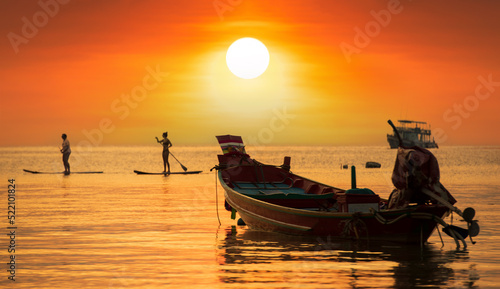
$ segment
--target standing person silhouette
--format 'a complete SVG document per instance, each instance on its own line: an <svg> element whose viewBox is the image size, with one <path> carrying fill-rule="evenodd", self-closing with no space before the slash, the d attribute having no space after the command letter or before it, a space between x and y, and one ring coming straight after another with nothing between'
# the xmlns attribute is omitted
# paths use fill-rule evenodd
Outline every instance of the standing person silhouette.
<svg viewBox="0 0 500 289"><path fill-rule="evenodd" d="M163 174L164 173L170 174L170 165L168 160L169 156L169 148L173 145L167 137L169 133L165 132L162 134L163 138L162 140L159 140L158 137L155 137L158 143L162 144L163 146L163 154L162 152L164 168ZM168 171L166 171L167 167L168 165Z"/></svg>
<svg viewBox="0 0 500 289"><path fill-rule="evenodd" d="M62 158L64 166L64 174L69 176L70 172L69 157L71 153L70 144L68 138L67 140L67 135L63 133L62 136L63 141L62 145L62 149L60 150L63 155Z"/></svg>

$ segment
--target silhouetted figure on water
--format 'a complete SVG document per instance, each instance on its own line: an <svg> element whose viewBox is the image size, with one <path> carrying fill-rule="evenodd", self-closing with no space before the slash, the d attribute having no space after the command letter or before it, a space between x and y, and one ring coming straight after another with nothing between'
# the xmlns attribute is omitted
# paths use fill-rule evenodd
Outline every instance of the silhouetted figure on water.
<svg viewBox="0 0 500 289"><path fill-rule="evenodd" d="M64 174L69 176L70 172L69 157L71 153L70 144L66 134L62 134L63 143L62 144L62 149L60 150L63 155L62 158L64 166Z"/></svg>
<svg viewBox="0 0 500 289"><path fill-rule="evenodd" d="M163 138L162 140L159 140L157 136L156 138L157 142L163 145L163 154L162 152L164 167L164 171L162 172L170 174L170 165L168 160L169 156L169 148L173 145L167 137L169 133L165 132L162 134ZM168 170L167 172L167 168L168 166Z"/></svg>

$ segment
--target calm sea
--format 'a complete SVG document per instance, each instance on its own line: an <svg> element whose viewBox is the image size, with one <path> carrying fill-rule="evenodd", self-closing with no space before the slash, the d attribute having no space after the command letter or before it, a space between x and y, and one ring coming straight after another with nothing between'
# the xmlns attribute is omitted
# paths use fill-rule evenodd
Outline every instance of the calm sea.
<svg viewBox="0 0 500 289"><path fill-rule="evenodd" d="M305 238L252 231L237 224L223 208L223 192L220 186L216 187L214 171L209 171L217 162L218 147L172 147L172 153L190 170L203 170L200 175L135 175L132 170L162 171L161 147L100 147L89 150L74 148L70 160L72 171L105 171L96 175L24 174L23 169L46 171L63 171L61 156L57 147L30 147L0 148L0 216L0 288L412 288L500 288L500 197L500 147L444 147L433 151L440 162L442 184L456 197L458 208L475 207L482 231L466 249L457 250L452 239L442 233L443 245L437 231L432 235L429 243L423 247L349 242L341 242L328 238ZM247 147L247 152L260 161L280 165L284 156L292 156L292 172L338 187L349 188L351 171L340 169L343 164L357 166L357 187L369 187L387 199L392 189L390 178L396 152L385 147ZM8 192L9 179L15 186L15 215L15 223L9 225ZM363 166L368 160L382 163L382 169L367 169ZM182 171L180 165L171 158L172 171ZM452 223L464 227L463 223L455 218ZM15 252L9 252L10 245L15 245ZM15 282L9 279L15 273ZM15 271L8 270L15 265ZM13 266L11 256L15 257Z"/></svg>

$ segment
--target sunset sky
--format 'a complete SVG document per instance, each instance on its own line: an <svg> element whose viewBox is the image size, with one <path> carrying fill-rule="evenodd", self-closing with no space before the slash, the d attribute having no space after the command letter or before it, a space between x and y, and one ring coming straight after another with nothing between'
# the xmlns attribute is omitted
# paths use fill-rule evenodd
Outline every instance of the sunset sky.
<svg viewBox="0 0 500 289"><path fill-rule="evenodd" d="M386 120L410 119L429 122L439 145L500 145L500 1L430 1L418 0L384 1L208 0L164 1L112 0L108 1L56 0L35 1L1 1L0 6L0 100L1 146L36 145L58 145L61 141L60 135L65 132L73 145L122 145L155 144L154 137L167 130L174 145L216 145L215 135L235 134L254 144L303 145L387 145L386 134L392 131ZM254 79L240 79L228 71L224 56L231 43L242 37L252 37L264 42L271 56L267 72Z"/></svg>

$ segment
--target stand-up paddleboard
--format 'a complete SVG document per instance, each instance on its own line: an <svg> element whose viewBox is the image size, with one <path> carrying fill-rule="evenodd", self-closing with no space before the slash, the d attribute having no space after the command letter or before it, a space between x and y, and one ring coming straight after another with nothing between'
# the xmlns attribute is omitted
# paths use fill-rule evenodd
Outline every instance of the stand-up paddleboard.
<svg viewBox="0 0 500 289"><path fill-rule="evenodd" d="M134 171L135 173L141 175L168 175L168 173L164 173L162 172L158 173L146 172L135 170ZM169 174L198 174L202 172L203 171L187 171L183 172L172 172Z"/></svg>
<svg viewBox="0 0 500 289"><path fill-rule="evenodd" d="M63 172L45 172L35 171L24 169L22 170L25 172L35 174L66 174ZM86 172L72 172L69 174L99 174L104 172L102 171L90 171Z"/></svg>

